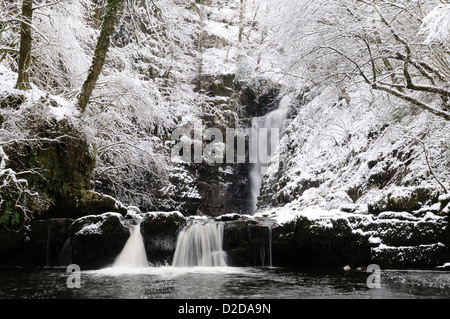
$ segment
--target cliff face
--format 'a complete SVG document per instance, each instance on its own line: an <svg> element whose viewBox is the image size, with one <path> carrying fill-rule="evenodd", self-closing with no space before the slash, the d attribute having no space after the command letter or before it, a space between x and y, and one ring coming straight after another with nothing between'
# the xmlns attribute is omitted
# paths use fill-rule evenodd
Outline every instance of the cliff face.
<svg viewBox="0 0 450 319"><path fill-rule="evenodd" d="M237 265L268 265L269 237L278 264L299 265L378 262L387 267L431 267L442 262L448 246L447 220L449 212L450 128L448 123L405 102L373 91L364 85L306 86L300 82L288 83L273 74L290 72L271 68L276 55L261 48L269 32L257 22L258 6L241 7L241 1L166 1L156 8L154 1L141 1L137 8L125 6L108 60L91 104L82 117L71 99L82 83L81 76L88 68L98 29L100 10L92 0L67 3L73 14L67 23L65 10L58 6L44 6L46 11L35 22L54 45L52 50L37 39L36 47L40 60L31 70L32 90L24 92L15 89L14 56L7 54L0 62L0 172L0 207L1 237L11 241L0 253L5 257L14 249L18 258L37 247L30 263L45 264L44 255L53 257L69 237L69 224L79 225L83 220L88 224L97 224L99 215L115 211L113 227L107 228L109 239L119 235L107 257L110 262L126 240L128 233L121 216L126 214L128 208L118 201L152 211L180 211L182 215L220 216L229 213L241 215L251 213L251 163L183 163L172 158L172 131L178 127L189 130L215 128L225 134L226 128L249 128L253 117L260 117L276 108L282 97L288 94L295 96L279 145L263 179L257 213L264 221L250 219L227 221L225 229L225 246ZM79 261L87 254L95 267L103 263L96 250L84 248L98 240L100 250L109 243L97 233L87 239L77 231L71 234ZM170 259L177 233L183 222L182 218L162 236L170 245L163 257ZM160 226L147 218L145 239L149 256L153 250L151 232ZM334 212L319 223L316 218L304 218L299 211ZM30 232L26 227L14 234L22 225L37 230L29 243L23 242ZM278 212L292 217L288 223L278 222ZM273 50L283 55L285 49L276 45ZM56 29L67 30L63 38ZM14 36L4 33L12 44Z"/></svg>
<svg viewBox="0 0 450 319"><path fill-rule="evenodd" d="M402 103L392 104L381 96L374 96L362 89L356 89L349 93L347 100L330 90L310 97L308 102L296 108L297 114L286 129L276 156L263 182L261 201L261 207L286 205L300 209L312 206L327 209L340 209L344 211L379 213L383 211L405 211L418 214L420 210L441 211L445 208L445 203L439 204L439 196L444 196L448 188L450 160L450 150L448 142L449 127L446 121Z"/></svg>

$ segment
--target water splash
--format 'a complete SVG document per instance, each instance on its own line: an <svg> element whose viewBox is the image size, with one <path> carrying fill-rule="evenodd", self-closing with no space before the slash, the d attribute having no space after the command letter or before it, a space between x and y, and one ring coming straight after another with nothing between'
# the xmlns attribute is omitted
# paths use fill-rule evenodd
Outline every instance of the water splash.
<svg viewBox="0 0 450 319"><path fill-rule="evenodd" d="M139 268L148 267L147 257L145 249L144 244L143 238L140 229L140 220L136 220L137 224L135 225L129 225L130 232L130 236L125 245L122 251L116 258L113 265L113 268Z"/></svg>
<svg viewBox="0 0 450 319"><path fill-rule="evenodd" d="M186 227L179 233L175 252L172 264L175 267L223 267L227 266L226 259L226 253L222 250L223 236L223 224L215 223L211 223L201 224L197 222L193 222Z"/></svg>

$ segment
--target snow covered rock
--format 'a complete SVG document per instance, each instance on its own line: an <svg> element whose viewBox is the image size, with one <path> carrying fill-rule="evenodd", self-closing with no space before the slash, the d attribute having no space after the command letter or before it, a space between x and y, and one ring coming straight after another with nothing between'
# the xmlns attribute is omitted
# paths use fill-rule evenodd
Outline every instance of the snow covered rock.
<svg viewBox="0 0 450 319"><path fill-rule="evenodd" d="M448 249L443 243L435 243L435 244L412 246L404 246L394 247L382 245L376 248L372 248L371 252L373 260L375 260L380 267L385 268L434 268L443 263L448 259Z"/></svg>
<svg viewBox="0 0 450 319"><path fill-rule="evenodd" d="M186 224L186 219L181 213L177 211L171 212L150 212L143 214L143 218L141 224L141 231L143 238L148 260L153 263L160 263L171 262L172 257L175 250L178 233Z"/></svg>
<svg viewBox="0 0 450 319"><path fill-rule="evenodd" d="M270 262L270 248L271 234L269 230L269 226L253 218L242 218L238 220L226 221L224 223L223 248L227 253L229 265L236 266L268 266Z"/></svg>
<svg viewBox="0 0 450 319"><path fill-rule="evenodd" d="M432 187L417 187L414 186L410 187L394 187L383 193L379 199L369 205L369 212L374 213L378 213L386 211L405 212L403 211L412 212L419 209L427 204L435 204L438 200L439 194L438 190Z"/></svg>
<svg viewBox="0 0 450 319"><path fill-rule="evenodd" d="M129 236L130 232L122 215L118 213L111 212L100 215L91 215L79 218L73 222L69 229L70 238L73 249L72 262L78 264L83 269L88 269L105 267L111 264L123 248Z"/></svg>

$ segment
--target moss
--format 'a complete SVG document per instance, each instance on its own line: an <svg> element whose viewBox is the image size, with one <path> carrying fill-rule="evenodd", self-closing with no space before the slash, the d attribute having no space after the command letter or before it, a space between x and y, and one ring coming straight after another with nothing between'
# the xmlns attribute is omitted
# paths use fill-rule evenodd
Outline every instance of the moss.
<svg viewBox="0 0 450 319"><path fill-rule="evenodd" d="M405 221L391 220L379 220L375 223L372 223L363 228L363 231L375 231L378 237L381 239L382 243L388 246L414 246L432 244L438 242L445 242L446 235L445 231L446 227L446 222L426 221L415 222L413 221Z"/></svg>
<svg viewBox="0 0 450 319"><path fill-rule="evenodd" d="M283 225L279 226L273 228L273 249L274 255L273 259L278 261L282 265L308 266L321 267L341 267L341 265L348 264L356 266L367 264L370 254L370 247L367 236L360 234L354 233L347 219L331 219L321 222L308 219L304 217L299 218Z"/></svg>
<svg viewBox="0 0 450 319"><path fill-rule="evenodd" d="M14 109L18 109L23 103L25 99L24 95L20 94L11 94L4 96L0 96L0 109L10 108Z"/></svg>
<svg viewBox="0 0 450 319"><path fill-rule="evenodd" d="M184 217L174 212L175 213L147 214L144 218L141 225L142 232L146 234L166 236L170 235L177 234L180 229L186 225L186 221Z"/></svg>
<svg viewBox="0 0 450 319"><path fill-rule="evenodd" d="M167 213L161 212L163 213L149 213L145 215L143 220L141 223L141 231L143 238L148 260L154 263L161 263L170 262L176 247L176 243L179 231L186 225L186 219L178 212Z"/></svg>
<svg viewBox="0 0 450 319"><path fill-rule="evenodd" d="M381 249L377 248L373 248L371 252L373 261L383 268L411 268L409 267L418 268L434 268L447 262L447 258L449 250L445 245L441 244L430 244L432 245L414 246L392 247Z"/></svg>
<svg viewBox="0 0 450 319"><path fill-rule="evenodd" d="M123 248L129 236L129 231L122 216L117 214L108 213L96 216L88 216L75 220L69 229L70 237L73 249L73 262L79 264L83 269L104 267L112 264L114 260ZM88 231L90 225L95 225L94 230Z"/></svg>
<svg viewBox="0 0 450 319"><path fill-rule="evenodd" d="M377 201L369 205L369 212L376 214L387 211L402 212L412 212L426 205L431 205L438 202L439 194L434 188L426 187L407 187L403 188L397 188L387 192Z"/></svg>
<svg viewBox="0 0 450 319"><path fill-rule="evenodd" d="M29 187L39 193L41 197L53 203L52 207L41 215L41 218L60 217L77 217L76 208L78 200L82 197L81 192L89 189L91 184L91 177L96 161L96 149L86 139L83 135L79 132L66 120L58 121L53 120L40 123L33 127L33 133L43 140L37 144L22 144L12 145L5 149L10 161L11 168L16 171L32 171L36 172L22 175L28 182Z"/></svg>

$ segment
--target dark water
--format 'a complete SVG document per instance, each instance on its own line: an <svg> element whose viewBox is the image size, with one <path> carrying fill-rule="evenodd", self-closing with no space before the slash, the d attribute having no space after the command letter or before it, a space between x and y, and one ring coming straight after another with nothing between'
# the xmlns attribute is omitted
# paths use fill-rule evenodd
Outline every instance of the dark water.
<svg viewBox="0 0 450 319"><path fill-rule="evenodd" d="M134 298L166 299L170 298L185 299L289 299L314 298L353 299L436 298L450 298L450 273L433 271L382 271L380 275L381 288L368 288L367 283L368 274L363 272L326 271L304 271L276 268L189 268L160 267L126 272L110 269L99 271L80 272L80 288L67 288L68 273L65 268L55 269L40 269L18 268L0 269L0 298L93 298L97 299L110 298Z"/></svg>

